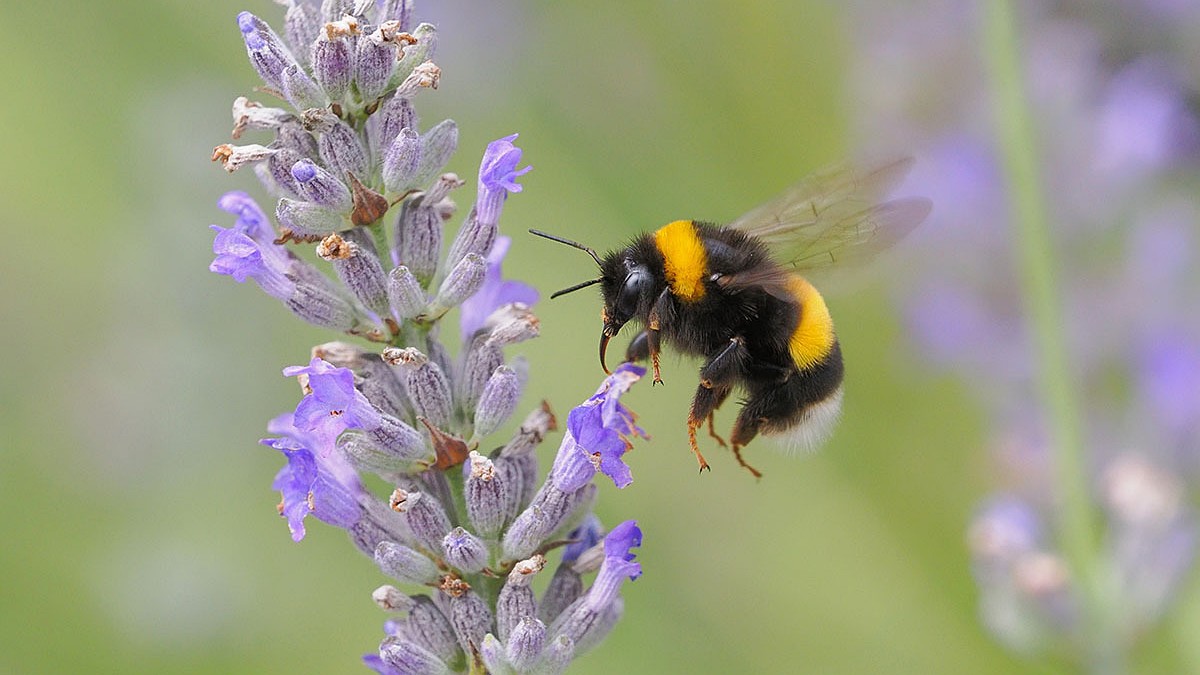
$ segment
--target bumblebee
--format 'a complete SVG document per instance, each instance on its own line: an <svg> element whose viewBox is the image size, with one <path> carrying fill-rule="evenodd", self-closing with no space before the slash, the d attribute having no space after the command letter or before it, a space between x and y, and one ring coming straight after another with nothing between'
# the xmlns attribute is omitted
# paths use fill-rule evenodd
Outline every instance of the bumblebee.
<svg viewBox="0 0 1200 675"><path fill-rule="evenodd" d="M821 294L801 273L825 266L868 258L898 241L927 217L932 203L920 197L881 201L910 169L912 159L898 159L860 170L842 166L818 172L726 226L691 220L678 220L633 239L628 245L603 257L580 243L535 230L529 232L587 252L598 264L601 276L556 292L551 299L599 283L604 300L599 355L604 372L608 342L631 320L643 328L627 347L626 361L651 361L655 385L661 383L659 360L663 344L704 359L687 422L688 440L702 471L710 468L697 444L697 430L707 421L709 435L732 451L739 464L759 478L762 474L744 461L740 450L759 434L777 436L792 446L811 450L829 438L839 416L843 395L843 358L830 312ZM745 397L727 443L713 429L713 414L735 389Z"/></svg>

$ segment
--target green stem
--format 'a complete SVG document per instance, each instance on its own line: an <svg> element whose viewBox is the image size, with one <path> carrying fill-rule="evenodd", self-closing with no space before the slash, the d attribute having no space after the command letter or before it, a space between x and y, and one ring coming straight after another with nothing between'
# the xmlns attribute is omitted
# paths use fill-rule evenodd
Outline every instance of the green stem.
<svg viewBox="0 0 1200 675"><path fill-rule="evenodd" d="M1094 671L1122 671L1123 663L1113 609L1098 557L1097 524L1088 489L1088 463L1082 440L1076 386L1071 377L1063 329L1061 305L1044 193L1040 179L1036 143L1024 87L1014 5L1010 0L986 0L984 18L984 50L993 81L999 147L1008 184L1014 224L1018 268L1036 352L1039 392L1048 425L1059 507L1057 537L1063 553L1085 598L1084 643L1088 651L1088 664Z"/></svg>

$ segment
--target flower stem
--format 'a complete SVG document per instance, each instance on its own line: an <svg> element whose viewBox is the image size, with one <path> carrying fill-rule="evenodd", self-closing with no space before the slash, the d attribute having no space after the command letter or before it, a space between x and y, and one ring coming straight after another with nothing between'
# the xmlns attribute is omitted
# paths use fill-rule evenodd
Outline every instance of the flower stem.
<svg viewBox="0 0 1200 675"><path fill-rule="evenodd" d="M989 0L985 1L983 51L992 76L999 148L1008 184L1014 226L1018 269L1032 332L1041 399L1049 429L1050 445L1058 497L1057 538L1083 596L1083 639L1089 666L1096 672L1120 671L1123 663L1110 596L1098 556L1096 516L1089 497L1087 460L1082 441L1076 387L1070 374L1046 203L1039 174L1036 142L1025 93L1014 4L1011 0Z"/></svg>

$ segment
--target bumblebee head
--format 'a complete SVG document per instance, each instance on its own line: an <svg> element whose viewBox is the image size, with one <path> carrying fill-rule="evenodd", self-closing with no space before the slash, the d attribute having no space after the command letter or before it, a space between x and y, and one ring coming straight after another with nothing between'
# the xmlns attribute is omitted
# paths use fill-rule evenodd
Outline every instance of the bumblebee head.
<svg viewBox="0 0 1200 675"><path fill-rule="evenodd" d="M610 372L605 363L606 345L637 312L644 299L653 292L654 281L653 276L647 266L637 262L625 252L612 253L602 259L594 250L579 243L536 230L528 230L533 234L570 246L588 253L600 268L600 277L588 280L551 294L551 299L597 284L601 284L604 305L601 311L603 326L599 347L599 354L602 367L606 374Z"/></svg>

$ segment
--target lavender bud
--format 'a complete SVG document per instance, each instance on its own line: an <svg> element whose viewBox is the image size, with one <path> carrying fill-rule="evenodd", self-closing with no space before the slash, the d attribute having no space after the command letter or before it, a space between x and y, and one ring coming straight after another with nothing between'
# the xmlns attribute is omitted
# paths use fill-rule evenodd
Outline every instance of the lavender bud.
<svg viewBox="0 0 1200 675"><path fill-rule="evenodd" d="M380 15L381 21L393 20L398 23L399 30L406 31L411 27L413 4L412 0L385 0Z"/></svg>
<svg viewBox="0 0 1200 675"><path fill-rule="evenodd" d="M495 310L486 320L484 328L487 332L487 340L490 345L499 347L519 343L537 337L540 333L540 322L527 305L517 302L506 304Z"/></svg>
<svg viewBox="0 0 1200 675"><path fill-rule="evenodd" d="M480 656L489 675L517 675L515 671L506 658L504 645L492 634L488 633L484 637L479 650Z"/></svg>
<svg viewBox="0 0 1200 675"><path fill-rule="evenodd" d="M422 23L409 32L416 39L416 43L406 47L394 73L393 83L397 85L404 80L411 71L419 65L433 58L435 54L438 40L437 31L433 25L426 23Z"/></svg>
<svg viewBox="0 0 1200 675"><path fill-rule="evenodd" d="M305 236L322 236L329 232L343 229L346 225L344 217L338 212L308 201L297 201L285 197L280 199L276 209L276 215L281 225L298 235Z"/></svg>
<svg viewBox="0 0 1200 675"><path fill-rule="evenodd" d="M352 75L353 64L350 48L350 37L359 33L357 20L347 16L341 20L326 23L313 47L311 62L315 78L324 90L328 98L335 103L342 101L348 90Z"/></svg>
<svg viewBox="0 0 1200 675"><path fill-rule="evenodd" d="M466 654L471 654L478 650L484 636L492 630L492 614L485 601L472 591L469 590L460 594L452 594L449 601L449 618L460 646Z"/></svg>
<svg viewBox="0 0 1200 675"><path fill-rule="evenodd" d="M457 147L458 137L458 131L455 121L447 119L443 121L425 133L421 138L421 148L416 183L422 185L426 184L440 174Z"/></svg>
<svg viewBox="0 0 1200 675"><path fill-rule="evenodd" d="M452 269L442 283L430 307L429 315L434 318L442 316L448 310L459 305L468 298L476 293L484 282L487 266L486 260L482 256L475 254L469 254Z"/></svg>
<svg viewBox="0 0 1200 675"><path fill-rule="evenodd" d="M285 124L278 129L275 145L281 148L289 148L295 151L302 158L316 155L318 150L317 143L313 136L304 126L305 122L301 120ZM292 164L288 164L289 171Z"/></svg>
<svg viewBox="0 0 1200 675"><path fill-rule="evenodd" d="M416 184L416 178L420 169L422 160L422 144L416 132L411 128L406 127L401 129L384 152L382 167L382 177L388 191L400 193Z"/></svg>
<svg viewBox="0 0 1200 675"><path fill-rule="evenodd" d="M492 375L503 363L503 355L500 349L487 343L484 337L476 336L471 342L464 357L457 383L456 395L460 404L467 410L472 410L477 404L488 381Z"/></svg>
<svg viewBox="0 0 1200 675"><path fill-rule="evenodd" d="M308 159L301 159L292 166L291 173L299 190L306 200L337 211L347 211L352 204L351 193L344 183L332 174Z"/></svg>
<svg viewBox="0 0 1200 675"><path fill-rule="evenodd" d="M441 69L431 61L426 61L414 68L396 88L397 95L406 97L410 97L422 89L437 89L441 73Z"/></svg>
<svg viewBox="0 0 1200 675"><path fill-rule="evenodd" d="M424 312L428 304L428 300L420 283L407 266L402 265L393 269L389 275L387 289L390 306L398 318L405 319L410 319Z"/></svg>
<svg viewBox="0 0 1200 675"><path fill-rule="evenodd" d="M521 426L510 441L501 450L501 457L508 457L513 458L531 455L536 448L544 439L547 434L557 428L557 421L547 405L544 401L540 407L530 412L523 421Z"/></svg>
<svg viewBox="0 0 1200 675"><path fill-rule="evenodd" d="M457 189L466 183L453 172L441 174L422 198L424 203L434 205L445 220L452 214L454 209L452 202L444 201L453 189Z"/></svg>
<svg viewBox="0 0 1200 675"><path fill-rule="evenodd" d="M372 594L373 601L382 609L389 612L408 612L414 608L416 604L412 598L395 587L390 585L383 585L376 589Z"/></svg>
<svg viewBox="0 0 1200 675"><path fill-rule="evenodd" d="M505 586L501 590L497 600L496 609L497 634L500 639L507 642L512 632L522 619L537 617L537 608L533 590L530 585L533 577L543 569L546 563L544 556L537 554L529 559L518 562L508 576Z"/></svg>
<svg viewBox="0 0 1200 675"><path fill-rule="evenodd" d="M473 253L482 256L486 256L496 239L498 228L495 222L486 223L479 220L474 209L459 230L447 256L446 263L449 267L455 265L466 256Z"/></svg>
<svg viewBox="0 0 1200 675"><path fill-rule="evenodd" d="M569 636L559 635L553 639L545 649L541 660L534 671L539 675L558 675L565 672L576 652L575 643Z"/></svg>
<svg viewBox="0 0 1200 675"><path fill-rule="evenodd" d="M544 623L533 617L525 617L520 620L512 630L506 642L506 658L513 668L519 672L529 672L543 652L546 636L546 627Z"/></svg>
<svg viewBox="0 0 1200 675"><path fill-rule="evenodd" d="M406 423L397 419L390 415L385 414L380 416L382 422L380 426L367 432L373 441L381 448L397 456L414 462L418 464L431 465L435 460L433 450L426 445L422 434Z"/></svg>
<svg viewBox="0 0 1200 675"><path fill-rule="evenodd" d="M281 189L286 196L303 199L298 186L291 174L291 166L304 157L293 148L280 146L276 153L266 159L267 161L257 166L264 166L277 186Z"/></svg>
<svg viewBox="0 0 1200 675"><path fill-rule="evenodd" d="M501 494L505 522L512 522L521 511L528 505L539 485L538 467L536 455L530 454L514 457L499 456L493 460L497 479L504 488Z"/></svg>
<svg viewBox="0 0 1200 675"><path fill-rule="evenodd" d="M451 673L446 664L426 650L410 642L393 637L387 637L380 643L379 654L381 659L398 672L408 675L441 675Z"/></svg>
<svg viewBox="0 0 1200 675"><path fill-rule="evenodd" d="M367 175L367 155L355 131L344 122L334 117L326 116L327 123L322 130L318 139L318 146L320 155L332 172L340 176L350 173L357 177L361 177Z"/></svg>
<svg viewBox="0 0 1200 675"><path fill-rule="evenodd" d="M372 147L385 151L389 148L403 129L418 129L418 119L415 111L410 102L404 97L392 95L385 100L376 113L368 121L368 130Z"/></svg>
<svg viewBox="0 0 1200 675"><path fill-rule="evenodd" d="M299 317L313 325L341 331L353 330L357 322L353 308L345 299L331 292L323 285L314 284L307 281L297 281L292 297L286 301L287 306Z"/></svg>
<svg viewBox="0 0 1200 675"><path fill-rule="evenodd" d="M442 506L437 500L420 492L410 492L397 488L393 493L390 502L394 510L404 515L410 529L419 542L429 551L441 551L443 538L451 528L450 520Z"/></svg>
<svg viewBox="0 0 1200 675"><path fill-rule="evenodd" d="M387 280L378 258L370 251L352 242L345 241L338 233L327 235L317 247L317 255L331 263L338 277L349 290L369 309L379 315L387 315L389 311L387 295Z"/></svg>
<svg viewBox="0 0 1200 675"><path fill-rule="evenodd" d="M396 222L395 246L394 253L397 260L409 268L415 277L424 284L436 274L442 243L442 219L435 210L427 206L424 199L406 201Z"/></svg>
<svg viewBox="0 0 1200 675"><path fill-rule="evenodd" d="M390 509L379 500L369 497L365 493L360 497L361 516L358 522L348 530L352 543L367 556L373 557L376 549L381 542L386 541L409 543L413 538L401 516Z"/></svg>
<svg viewBox="0 0 1200 675"><path fill-rule="evenodd" d="M248 129L278 129L288 122L296 120L294 116L285 110L278 108L265 107L261 104L250 100L243 96L239 96L235 100L232 107L232 114L234 122L232 137L237 140Z"/></svg>
<svg viewBox="0 0 1200 675"><path fill-rule="evenodd" d="M481 535L487 538L493 538L498 535L509 516L505 505L510 501L503 479L497 475L494 463L476 451L471 451L469 456L470 472L464 487L467 512L471 523Z"/></svg>
<svg viewBox="0 0 1200 675"><path fill-rule="evenodd" d="M520 513L504 534L502 545L504 557L510 560L516 560L525 558L532 554L548 536L562 525L570 514L573 503L571 497L556 488L551 483L546 483L527 509Z"/></svg>
<svg viewBox="0 0 1200 675"><path fill-rule="evenodd" d="M296 108L300 110L323 107L326 103L326 97L315 81L299 65L291 64L285 68L281 75L282 93L287 100Z"/></svg>
<svg viewBox="0 0 1200 675"><path fill-rule="evenodd" d="M227 172L231 173L248 164L256 163L268 158L276 153L276 149L256 144L237 146L230 144L221 144L214 148L211 161L219 161Z"/></svg>
<svg viewBox="0 0 1200 675"><path fill-rule="evenodd" d="M290 2L286 12L284 34L285 39L299 63L304 66L308 66L311 44L318 34L319 22L306 2Z"/></svg>
<svg viewBox="0 0 1200 675"><path fill-rule="evenodd" d="M443 429L450 422L452 413L452 398L449 384L441 368L435 362L428 362L409 374L408 387L418 413L435 426Z"/></svg>
<svg viewBox="0 0 1200 675"><path fill-rule="evenodd" d="M250 62L263 81L270 87L278 91L282 89L281 73L289 65L296 62L277 36L266 23L249 12L244 11L238 15L237 22L242 33Z"/></svg>
<svg viewBox="0 0 1200 675"><path fill-rule="evenodd" d="M554 622L562 613L568 607L582 595L584 589L581 574L569 563L563 563L558 566L542 597L542 601L539 610L539 615L542 620L548 623Z"/></svg>
<svg viewBox="0 0 1200 675"><path fill-rule="evenodd" d="M379 543L375 550L374 557L376 563L384 574L403 582L417 584L431 584L436 583L440 576L437 566L429 558L410 548L390 541L384 541Z"/></svg>
<svg viewBox="0 0 1200 675"><path fill-rule="evenodd" d="M461 572L473 574L482 570L488 564L488 553L486 545L477 537L461 527L456 527L445 536L442 543L446 562Z"/></svg>
<svg viewBox="0 0 1200 675"><path fill-rule="evenodd" d="M385 24L368 36L358 40L355 79L361 99L365 102L372 101L380 96L387 88L397 62L396 46L395 42L386 38L385 33L394 32L395 24Z"/></svg>
<svg viewBox="0 0 1200 675"><path fill-rule="evenodd" d="M454 631L447 617L429 597L421 595L413 598L416 606L410 611L403 630L399 632L403 637L436 655L446 663L454 664L460 660L462 656Z"/></svg>
<svg viewBox="0 0 1200 675"><path fill-rule="evenodd" d="M512 415L521 394L521 385L515 372L507 366L499 366L487 382L475 410L475 437L482 437L491 434Z"/></svg>

